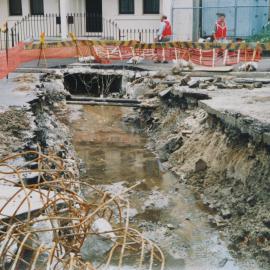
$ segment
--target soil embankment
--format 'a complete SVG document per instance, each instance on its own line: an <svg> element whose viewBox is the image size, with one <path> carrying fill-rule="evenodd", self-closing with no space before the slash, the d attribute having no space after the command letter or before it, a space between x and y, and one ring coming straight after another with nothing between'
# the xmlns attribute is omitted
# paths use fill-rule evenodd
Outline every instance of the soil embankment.
<svg viewBox="0 0 270 270"><path fill-rule="evenodd" d="M268 269L270 262L270 217L269 213L270 201L269 191L270 181L270 153L265 134L269 133L269 124L241 114L241 110L249 108L237 108L240 113L230 110L219 111L205 105L204 100L211 91L218 91L211 96L213 100L219 93L217 88L213 89L211 85L204 87L210 91L200 90L202 82L198 82L194 88L191 82L189 86L180 87L178 83L171 87L162 87L156 82L161 82L161 73L155 78L151 78L152 85L155 80L157 87L151 89L148 79L135 85L134 89L142 88L145 83L145 90L141 98L145 104L151 105L130 117L127 121L142 122L151 139L149 146L157 153L163 164L169 168L179 176L180 181L193 187L198 193L204 205L210 211L209 222L220 230L229 239L232 250L236 256L252 257L261 262L263 268ZM246 98L261 93L246 89L245 97L237 96L237 92L233 92L236 99ZM223 88L224 102L226 106L226 82ZM171 81L175 80L172 75L167 75L167 81L169 76ZM211 82L215 82L216 78L211 78Z"/></svg>

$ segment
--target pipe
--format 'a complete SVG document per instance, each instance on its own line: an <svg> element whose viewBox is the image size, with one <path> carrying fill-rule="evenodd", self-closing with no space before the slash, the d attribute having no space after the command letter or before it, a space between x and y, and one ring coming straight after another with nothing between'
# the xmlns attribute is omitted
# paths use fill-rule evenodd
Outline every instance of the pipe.
<svg viewBox="0 0 270 270"><path fill-rule="evenodd" d="M124 103L110 102L106 102L88 101L67 101L67 104L72 105L87 105L98 106L96 105L103 106L114 106L129 107L133 107L138 108L142 107L141 104Z"/></svg>

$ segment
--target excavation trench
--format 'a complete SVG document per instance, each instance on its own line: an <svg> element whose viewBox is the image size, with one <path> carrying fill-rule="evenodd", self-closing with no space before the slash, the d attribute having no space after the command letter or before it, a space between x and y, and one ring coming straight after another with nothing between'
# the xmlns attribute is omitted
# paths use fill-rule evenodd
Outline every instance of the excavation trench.
<svg viewBox="0 0 270 270"><path fill-rule="evenodd" d="M102 188L112 193L117 193L125 187L133 185L136 181L144 179L146 181L129 194L130 205L131 226L143 231L143 235L155 241L162 249L166 257L166 270L224 269L228 270L241 269L256 269L253 264L248 262L242 263L232 257L218 230L210 226L208 220L208 213L194 192L183 184L179 183L179 179L169 172L163 169L161 164L154 154L146 148L148 138L135 127L124 122L122 118L133 112L131 108L103 106L86 106L70 105L72 123L71 128L73 132L73 141L76 151L83 162L85 171L82 176L83 180ZM125 258L126 269L132 269L132 258ZM87 188L83 192L87 198Z"/></svg>

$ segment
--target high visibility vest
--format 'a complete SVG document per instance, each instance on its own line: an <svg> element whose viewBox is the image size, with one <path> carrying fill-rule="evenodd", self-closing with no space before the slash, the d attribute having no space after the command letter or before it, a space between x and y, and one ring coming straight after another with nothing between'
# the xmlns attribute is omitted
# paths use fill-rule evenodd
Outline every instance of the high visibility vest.
<svg viewBox="0 0 270 270"><path fill-rule="evenodd" d="M222 23L218 21L216 23L216 27L215 38L216 40L223 39L227 37L227 26L225 22L224 21L224 25L220 24Z"/></svg>
<svg viewBox="0 0 270 270"><path fill-rule="evenodd" d="M166 25L163 31L162 36L163 37L173 36L172 35L172 28L170 22L168 20L164 20L164 22Z"/></svg>

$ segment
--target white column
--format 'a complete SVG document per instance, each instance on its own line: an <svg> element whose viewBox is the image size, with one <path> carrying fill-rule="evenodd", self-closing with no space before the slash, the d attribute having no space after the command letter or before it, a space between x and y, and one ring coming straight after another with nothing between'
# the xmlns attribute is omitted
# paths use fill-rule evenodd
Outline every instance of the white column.
<svg viewBox="0 0 270 270"><path fill-rule="evenodd" d="M61 24L61 38L65 40L68 36L68 28L67 17L68 10L69 0L60 0L60 8Z"/></svg>

